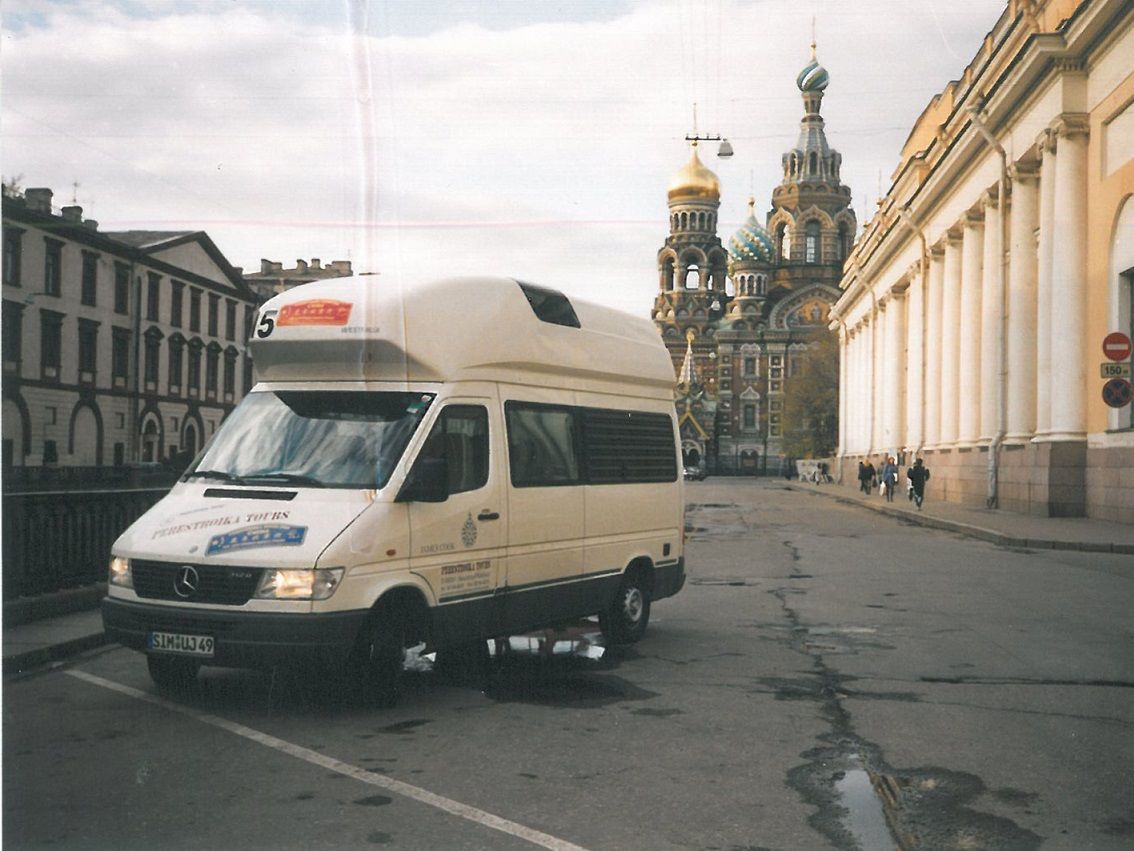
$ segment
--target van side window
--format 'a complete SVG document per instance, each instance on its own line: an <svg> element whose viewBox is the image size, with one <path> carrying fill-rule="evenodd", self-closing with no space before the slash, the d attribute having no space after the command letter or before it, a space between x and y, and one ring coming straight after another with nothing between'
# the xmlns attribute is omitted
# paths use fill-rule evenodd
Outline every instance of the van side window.
<svg viewBox="0 0 1134 851"><path fill-rule="evenodd" d="M580 480L575 416L572 408L512 402L505 405L507 423L509 460L513 487L528 487L578 484Z"/></svg>
<svg viewBox="0 0 1134 851"><path fill-rule="evenodd" d="M581 408L588 483L594 484L670 482L677 480L676 454L672 421L667 415L658 413Z"/></svg>
<svg viewBox="0 0 1134 851"><path fill-rule="evenodd" d="M449 494L455 494L478 489L487 484L489 464L488 416L485 408L477 406L452 405L443 410L425 442L419 457L446 458L449 474Z"/></svg>

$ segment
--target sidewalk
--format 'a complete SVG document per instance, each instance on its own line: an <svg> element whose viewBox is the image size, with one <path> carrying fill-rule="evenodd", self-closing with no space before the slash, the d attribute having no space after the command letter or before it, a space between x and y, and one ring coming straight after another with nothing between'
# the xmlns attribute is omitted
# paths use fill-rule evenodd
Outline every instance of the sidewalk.
<svg viewBox="0 0 1134 851"><path fill-rule="evenodd" d="M1042 518L995 510L970 508L950 503L926 502L920 511L901 494L890 504L877 494L867 496L840 485L817 485L784 482L783 486L797 491L810 493L926 526L937 528L988 541L1001 546L1078 550L1092 552L1134 554L1134 526L1083 518ZM106 644L97 600L105 593L103 586L6 605L3 633L3 672L5 676L45 665Z"/></svg>
<svg viewBox="0 0 1134 851"><path fill-rule="evenodd" d="M1061 549L1108 553L1134 554L1134 525L1084 518L1046 518L992 509L973 508L949 502L936 502L927 497L920 512L902 491L891 503L875 492L868 496L846 486L834 484L818 485L792 482L784 484L792 490L816 493L828 498L926 526L951 531L1004 546L1038 549Z"/></svg>

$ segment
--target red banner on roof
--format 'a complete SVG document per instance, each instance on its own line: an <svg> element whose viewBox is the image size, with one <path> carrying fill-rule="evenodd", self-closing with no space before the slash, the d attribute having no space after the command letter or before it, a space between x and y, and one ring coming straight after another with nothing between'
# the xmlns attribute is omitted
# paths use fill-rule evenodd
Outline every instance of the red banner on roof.
<svg viewBox="0 0 1134 851"><path fill-rule="evenodd" d="M345 325L349 318L353 305L349 303L332 300L319 299L292 303L282 307L277 318L277 325L281 327L286 326L315 325L338 326Z"/></svg>

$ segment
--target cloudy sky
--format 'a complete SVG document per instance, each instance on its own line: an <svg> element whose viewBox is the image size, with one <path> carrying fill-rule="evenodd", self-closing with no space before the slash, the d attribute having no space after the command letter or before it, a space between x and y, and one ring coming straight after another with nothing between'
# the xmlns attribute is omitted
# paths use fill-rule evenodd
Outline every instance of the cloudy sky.
<svg viewBox="0 0 1134 851"><path fill-rule="evenodd" d="M961 73L1006 4L1001 0L634 0L3 0L2 170L5 181L54 188L57 207L75 201L104 229L205 229L233 264L256 269L262 257L294 265L295 258L351 259L357 269L392 276L462 272L513 275L647 316L657 285L655 256L667 233L665 187L689 156L685 140L697 104L697 130L730 137L737 154L730 160L702 157L722 180L721 237L725 242L745 218L750 191L762 216L780 179L780 155L796 141L802 107L794 76L808 61L813 16L820 60L832 76L823 107L829 142L844 155L843 181L851 186L860 220L887 186L912 123L935 93Z"/></svg>

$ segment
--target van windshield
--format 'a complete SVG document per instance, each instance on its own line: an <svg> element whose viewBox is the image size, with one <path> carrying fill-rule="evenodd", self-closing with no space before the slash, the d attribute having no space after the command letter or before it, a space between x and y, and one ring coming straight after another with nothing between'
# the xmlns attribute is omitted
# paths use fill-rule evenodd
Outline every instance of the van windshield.
<svg viewBox="0 0 1134 851"><path fill-rule="evenodd" d="M185 479L200 478L243 484L278 484L317 487L381 489L387 481L434 396L416 392L304 391L262 391L250 393L230 415Z"/></svg>

